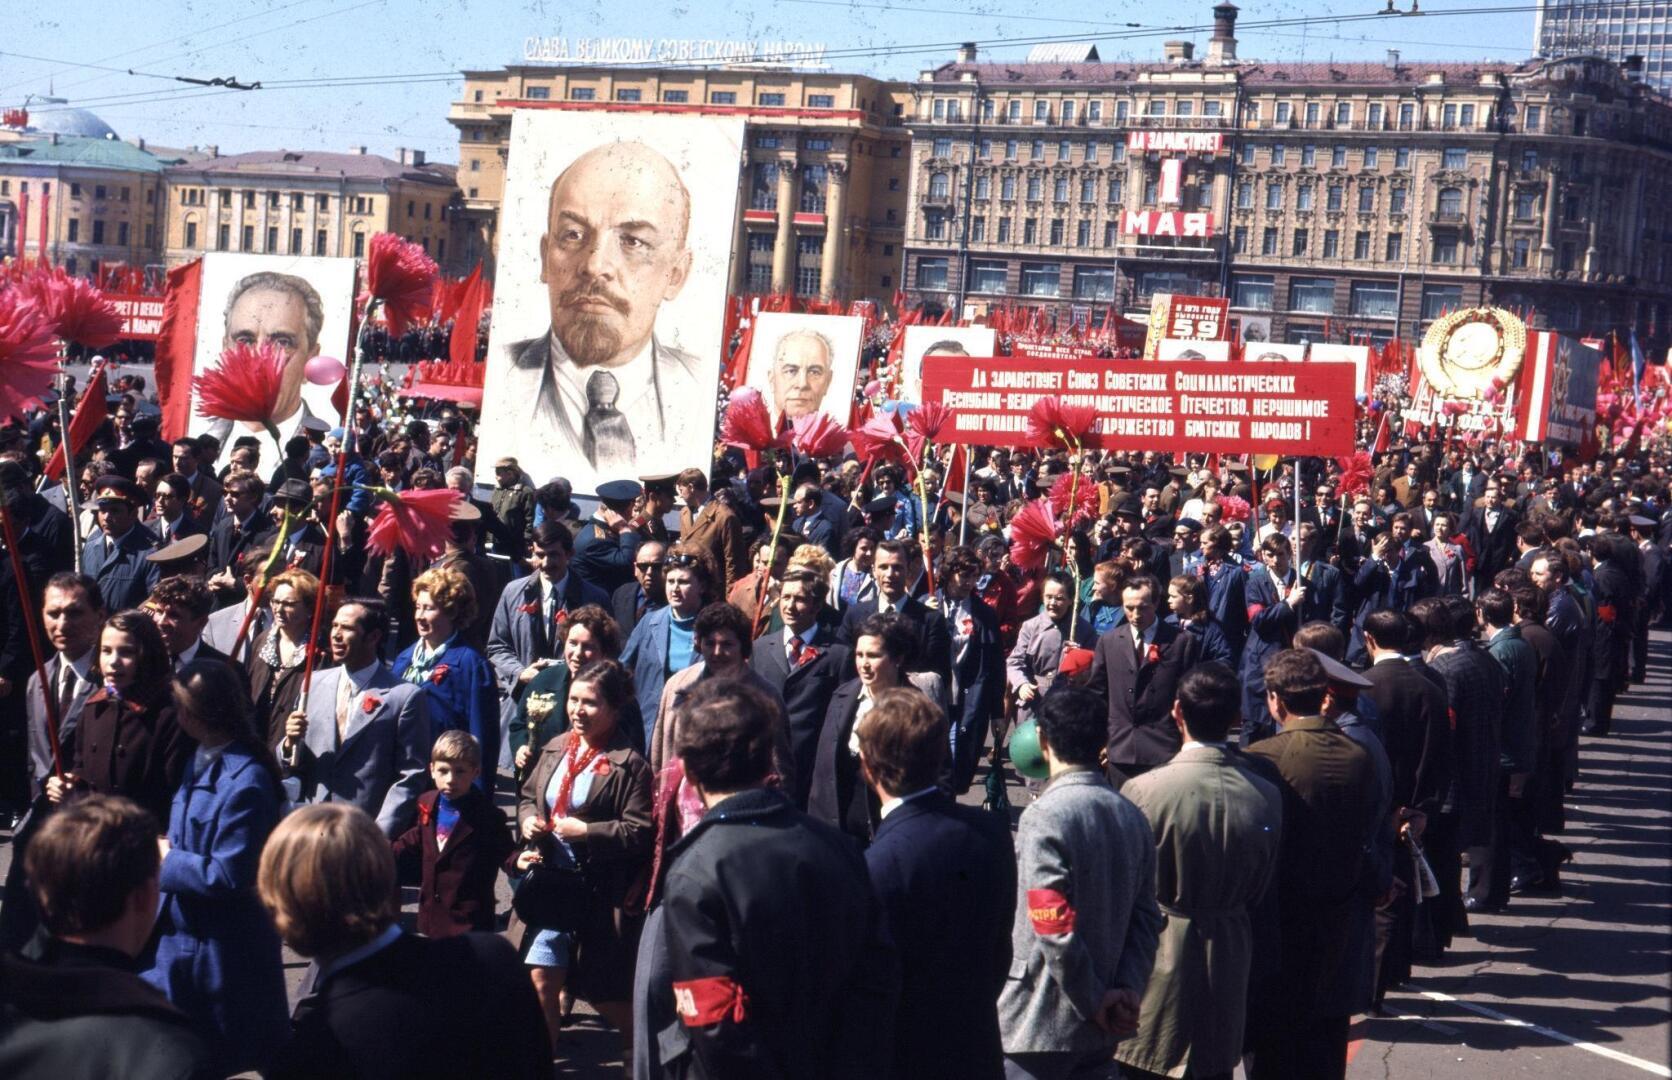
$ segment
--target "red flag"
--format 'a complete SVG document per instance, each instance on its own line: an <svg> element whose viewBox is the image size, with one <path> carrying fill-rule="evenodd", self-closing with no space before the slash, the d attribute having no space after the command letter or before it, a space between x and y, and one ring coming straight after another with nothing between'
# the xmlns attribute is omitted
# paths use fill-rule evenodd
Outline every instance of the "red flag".
<svg viewBox="0 0 1672 1080"><path fill-rule="evenodd" d="M92 376L72 415L67 435L72 453L78 453L108 416L108 379L102 364ZM46 478L56 483L63 477L65 466L65 453L61 444L55 451L45 469Z"/></svg>
<svg viewBox="0 0 1672 1080"><path fill-rule="evenodd" d="M1386 453L1390 445L1391 435L1390 425L1388 423L1386 410L1384 410L1374 439L1372 451L1373 455L1380 455Z"/></svg>
<svg viewBox="0 0 1672 1080"><path fill-rule="evenodd" d="M950 496L966 494L968 474L968 446L955 443L953 453L947 467L946 477L942 486L941 502L945 502Z"/></svg>
<svg viewBox="0 0 1672 1080"><path fill-rule="evenodd" d="M162 326L155 350L154 373L161 412L161 436L166 442L186 436L192 405L192 384L202 265L200 258L171 270L167 274Z"/></svg>
<svg viewBox="0 0 1672 1080"><path fill-rule="evenodd" d="M476 359L478 330L482 312L481 265L479 261L463 285L462 293L453 322L450 341L449 358L455 364L474 363Z"/></svg>

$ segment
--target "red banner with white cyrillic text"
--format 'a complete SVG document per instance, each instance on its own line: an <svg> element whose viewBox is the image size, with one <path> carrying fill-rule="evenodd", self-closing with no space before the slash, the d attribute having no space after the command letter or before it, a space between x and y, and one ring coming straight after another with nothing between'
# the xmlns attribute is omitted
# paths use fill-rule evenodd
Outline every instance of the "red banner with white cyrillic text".
<svg viewBox="0 0 1672 1080"><path fill-rule="evenodd" d="M1354 370L1349 365L1263 362L1159 362L932 356L924 358L923 403L941 402L955 414L942 435L947 441L987 446L1027 444L1027 413L1041 398L1060 396L1066 404L1095 408L1099 422L1092 445L1114 450L1186 453L1255 453L1336 456L1351 453L1355 446Z"/></svg>

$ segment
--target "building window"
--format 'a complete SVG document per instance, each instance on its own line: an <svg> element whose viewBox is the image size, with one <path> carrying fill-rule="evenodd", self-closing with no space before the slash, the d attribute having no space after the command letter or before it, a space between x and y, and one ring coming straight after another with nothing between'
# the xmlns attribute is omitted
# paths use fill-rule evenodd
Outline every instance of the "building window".
<svg viewBox="0 0 1672 1080"><path fill-rule="evenodd" d="M1338 102L1336 105L1335 120L1336 127L1347 127L1351 125L1352 107L1350 102Z"/></svg>
<svg viewBox="0 0 1672 1080"><path fill-rule="evenodd" d="M278 230L275 226L266 228L265 243L264 253L277 253L278 247Z"/></svg>
<svg viewBox="0 0 1672 1080"><path fill-rule="evenodd" d="M1367 184L1361 184L1357 191L1358 209L1359 213L1370 213L1374 211L1375 193L1375 188Z"/></svg>
<svg viewBox="0 0 1672 1080"><path fill-rule="evenodd" d="M1459 115L1459 121L1462 128L1466 130L1474 129L1475 123L1475 115L1476 109L1473 104L1464 104L1460 106Z"/></svg>
<svg viewBox="0 0 1672 1080"><path fill-rule="evenodd" d="M320 212L328 212L330 205L330 196L321 194L316 196L316 210Z"/></svg>
<svg viewBox="0 0 1672 1080"><path fill-rule="evenodd" d="M1221 115L1221 102L1214 100L1203 102L1203 116L1208 117L1217 117Z"/></svg>
<svg viewBox="0 0 1672 1080"><path fill-rule="evenodd" d="M1333 314L1335 282L1334 278L1313 278L1297 277L1290 280L1290 310L1294 311L1321 314Z"/></svg>
<svg viewBox="0 0 1672 1080"><path fill-rule="evenodd" d="M1425 285L1422 292L1421 317L1425 321L1438 318L1450 311L1460 309L1463 305L1462 285Z"/></svg>
<svg viewBox="0 0 1672 1080"><path fill-rule="evenodd" d="M1316 102L1309 102L1305 104L1304 115L1304 123L1307 128L1314 128L1318 127L1321 113L1320 104Z"/></svg>
<svg viewBox="0 0 1672 1080"><path fill-rule="evenodd" d="M1069 179L1065 176L1059 176L1054 179L1053 188L1053 201L1059 203L1067 203L1069 196Z"/></svg>
<svg viewBox="0 0 1672 1080"><path fill-rule="evenodd" d="M812 136L804 138L802 144L804 148L810 151L829 151L833 145L829 138Z"/></svg>
<svg viewBox="0 0 1672 1080"><path fill-rule="evenodd" d="M1058 164L1065 165L1069 163L1072 152L1072 144L1067 140L1061 140L1057 146L1057 155L1056 159Z"/></svg>
<svg viewBox="0 0 1672 1080"><path fill-rule="evenodd" d="M1291 252L1292 257L1303 257L1307 253L1309 238L1309 230L1305 228L1298 228L1293 231L1292 237Z"/></svg>
<svg viewBox="0 0 1672 1080"><path fill-rule="evenodd" d="M1329 229L1324 232L1322 255L1323 259L1333 259L1338 257L1339 251L1339 231L1335 229Z"/></svg>
<svg viewBox="0 0 1672 1080"><path fill-rule="evenodd" d="M980 243L985 242L986 220L985 216L973 216L970 221L969 239L973 243Z"/></svg>
<svg viewBox="0 0 1672 1080"><path fill-rule="evenodd" d="M1276 227L1269 226L1264 228L1262 238L1261 255L1274 256L1278 253L1278 231Z"/></svg>
<svg viewBox="0 0 1672 1080"><path fill-rule="evenodd" d="M1012 139L1006 141L1005 152L1005 161L1016 161L1018 158L1019 148L1019 144L1018 140Z"/></svg>
<svg viewBox="0 0 1672 1080"><path fill-rule="evenodd" d="M1002 217L998 220L997 233L997 243L1004 244L1010 243L1012 236L1012 220L1008 217Z"/></svg>
<svg viewBox="0 0 1672 1080"><path fill-rule="evenodd" d="M1235 274L1232 278L1232 296L1231 303L1232 307L1262 311L1269 311L1273 309L1274 292L1274 278L1268 275Z"/></svg>
<svg viewBox="0 0 1672 1080"><path fill-rule="evenodd" d="M1117 238L1117 222L1111 220L1106 222L1104 226L1103 241L1103 247L1112 248L1116 246Z"/></svg>
<svg viewBox="0 0 1672 1080"><path fill-rule="evenodd" d="M925 215L925 239L932 240L946 240L946 220L944 216L938 213L930 213Z"/></svg>
<svg viewBox="0 0 1672 1080"><path fill-rule="evenodd" d="M785 95L781 92L763 92L758 95L758 104L762 106L777 107L782 107L785 103ZM935 105L939 106L941 104L938 100Z"/></svg>
<svg viewBox="0 0 1672 1080"><path fill-rule="evenodd" d="M929 197L935 199L946 199L950 197L950 179L949 174L943 171L938 171L931 174L929 184Z"/></svg>
<svg viewBox="0 0 1672 1080"><path fill-rule="evenodd" d="M1063 219L1057 218L1050 221L1049 234L1049 244L1052 246L1061 246L1064 241L1064 223Z"/></svg>
<svg viewBox="0 0 1672 1080"><path fill-rule="evenodd" d="M933 141L932 148L932 157L942 159L951 157L952 141L950 138L937 138Z"/></svg>
<svg viewBox="0 0 1672 1080"><path fill-rule="evenodd" d="M246 190L243 194L243 206L247 209L253 209L255 206L255 192Z"/></svg>
<svg viewBox="0 0 1672 1080"><path fill-rule="evenodd" d="M833 94L809 94L807 97L807 106L813 108L833 108L835 104L835 98Z"/></svg>
<svg viewBox="0 0 1672 1080"><path fill-rule="evenodd" d="M1442 130L1453 130L1457 125L1457 106L1454 104L1445 104L1442 108Z"/></svg>
<svg viewBox="0 0 1672 1080"><path fill-rule="evenodd" d="M1456 235L1437 235L1434 240L1433 251L1433 261L1438 264L1455 264L1458 259L1458 241Z"/></svg>
<svg viewBox="0 0 1672 1080"><path fill-rule="evenodd" d="M1398 121L1399 129L1407 131L1415 129L1415 105L1410 103L1404 103L1399 106Z"/></svg>
<svg viewBox="0 0 1672 1080"><path fill-rule="evenodd" d="M1341 184L1331 184L1326 189L1326 210L1337 213L1343 209L1344 189Z"/></svg>
<svg viewBox="0 0 1672 1080"><path fill-rule="evenodd" d="M1084 203L1095 203L1097 185L1095 177L1082 177L1079 187L1079 202Z"/></svg>
<svg viewBox="0 0 1672 1080"><path fill-rule="evenodd" d="M1152 206L1157 204L1159 195L1159 183L1158 178L1151 176L1146 176L1143 191L1143 205Z"/></svg>
<svg viewBox="0 0 1672 1080"><path fill-rule="evenodd" d="M1249 182L1242 182L1237 185L1236 204L1238 209L1247 210L1253 208L1253 201L1254 185Z"/></svg>
<svg viewBox="0 0 1672 1080"><path fill-rule="evenodd" d="M796 241L796 257L795 290L798 295L815 295L820 291L822 283L822 263L824 236L799 236Z"/></svg>
<svg viewBox="0 0 1672 1080"><path fill-rule="evenodd" d="M1027 245L1034 245L1037 241L1037 219L1031 218L1026 218L1023 223L1023 238L1022 242Z"/></svg>
<svg viewBox="0 0 1672 1080"><path fill-rule="evenodd" d="M299 228L292 228L290 235L290 243L289 254L298 255L302 253L303 239L302 241L303 230Z"/></svg>
<svg viewBox="0 0 1672 1080"><path fill-rule="evenodd" d="M711 91L709 95L709 101L712 104L723 105L736 105L736 93L733 91Z"/></svg>
<svg viewBox="0 0 1672 1080"><path fill-rule="evenodd" d="M1034 102L1033 119L1035 123L1047 123L1049 120L1049 103L1045 100L1037 100Z"/></svg>
<svg viewBox="0 0 1672 1080"><path fill-rule="evenodd" d="M197 246L198 239L197 236L198 228L196 220L188 220L184 226L184 246L189 249Z"/></svg>
<svg viewBox="0 0 1672 1080"><path fill-rule="evenodd" d="M1030 161L1036 163L1043 163L1045 155L1045 144L1043 140L1035 140L1032 143L1030 149Z"/></svg>
<svg viewBox="0 0 1672 1080"><path fill-rule="evenodd" d="M763 294L771 291L773 254L775 237L773 233L752 231L747 235L747 288L750 293Z"/></svg>
<svg viewBox="0 0 1672 1080"><path fill-rule="evenodd" d="M991 160L992 156L993 145L991 139L983 138L977 143L977 158L980 160Z"/></svg>
<svg viewBox="0 0 1672 1080"><path fill-rule="evenodd" d="M638 88L618 88L615 93L615 100L622 102L638 102L642 100L642 91Z"/></svg>
<svg viewBox="0 0 1672 1080"><path fill-rule="evenodd" d="M1288 102L1280 102L1276 104L1275 113L1275 121L1278 126L1284 126L1289 124L1292 119L1292 104Z"/></svg>
<svg viewBox="0 0 1672 1080"><path fill-rule="evenodd" d="M1039 202L1042 197L1042 177L1038 174L1030 174L1027 178L1026 197L1029 202Z"/></svg>
<svg viewBox="0 0 1672 1080"><path fill-rule="evenodd" d="M1463 194L1462 189L1451 187L1441 189L1438 195L1437 208L1441 220L1460 220L1463 215Z"/></svg>
<svg viewBox="0 0 1672 1080"><path fill-rule="evenodd" d="M1512 242L1511 264L1514 268L1525 268L1529 266L1530 250L1530 240L1525 237L1515 237Z"/></svg>
<svg viewBox="0 0 1672 1080"><path fill-rule="evenodd" d="M1302 167L1307 168L1315 167L1316 161L1316 145L1308 143L1302 146L1301 151L1301 159L1300 163Z"/></svg>
<svg viewBox="0 0 1672 1080"><path fill-rule="evenodd" d="M1364 230L1355 231L1354 244L1354 258L1358 260L1368 260L1371 255L1371 233Z"/></svg>
<svg viewBox="0 0 1672 1080"><path fill-rule="evenodd" d="M1084 219L1077 221L1076 230L1076 247L1089 247L1092 241L1091 230L1091 221Z"/></svg>
<svg viewBox="0 0 1672 1080"><path fill-rule="evenodd" d="M596 99L596 92L595 88L582 86L571 86L569 96L571 100L582 101L591 101Z"/></svg>
<svg viewBox="0 0 1672 1080"><path fill-rule="evenodd" d="M800 211L804 213L824 213L827 176L827 167L819 165L807 165L802 168Z"/></svg>
<svg viewBox="0 0 1672 1080"><path fill-rule="evenodd" d="M1010 123L1020 122L1022 105L1020 99L1012 99L1007 102L1006 115Z"/></svg>
<svg viewBox="0 0 1672 1080"><path fill-rule="evenodd" d="M1538 151L1533 149L1522 150L1520 164L1521 171L1529 173L1536 171L1539 165L1539 158Z"/></svg>
<svg viewBox="0 0 1672 1080"><path fill-rule="evenodd" d="M1003 175L1000 179L1000 199L1007 202L1014 201L1016 194L1016 177L1012 175Z"/></svg>
<svg viewBox="0 0 1672 1080"><path fill-rule="evenodd" d="M1447 170L1460 171L1466 169L1466 150L1462 148L1447 148L1443 150L1442 168Z"/></svg>
<svg viewBox="0 0 1672 1080"><path fill-rule="evenodd" d="M73 243L79 242L80 234L80 220L75 218L69 218L68 223L67 238L68 242Z"/></svg>
<svg viewBox="0 0 1672 1080"><path fill-rule="evenodd" d="M945 291L948 287L949 266L950 262L948 258L940 257L921 258L917 261L915 285L917 289L924 291Z"/></svg>
<svg viewBox="0 0 1672 1080"><path fill-rule="evenodd" d="M1102 108L1103 102L1100 100L1093 100L1088 103L1087 110L1087 116L1088 122L1093 123L1101 122L1102 118Z"/></svg>
<svg viewBox="0 0 1672 1080"><path fill-rule="evenodd" d="M1232 245L1234 254L1245 254L1247 250L1248 230L1246 226L1239 225L1234 227L1232 237L1233 241Z"/></svg>
<svg viewBox="0 0 1672 1080"><path fill-rule="evenodd" d="M1407 193L1405 187L1390 187L1389 202L1389 214L1398 215L1405 212Z"/></svg>
<svg viewBox="0 0 1672 1080"><path fill-rule="evenodd" d="M1063 125L1072 125L1074 121L1076 109L1076 103L1071 100L1063 100L1061 107L1061 121Z"/></svg>
<svg viewBox="0 0 1672 1080"><path fill-rule="evenodd" d="M1536 216L1539 199L1538 192L1531 190L1516 190L1514 198L1514 215L1517 220L1532 220Z"/></svg>
<svg viewBox="0 0 1672 1080"><path fill-rule="evenodd" d="M1542 130L1542 107L1537 105L1530 105L1525 108L1524 119L1524 131L1535 132Z"/></svg>
<svg viewBox="0 0 1672 1080"><path fill-rule="evenodd" d="M1398 232L1392 232L1387 234L1385 246L1385 259L1389 262L1397 262L1403 259L1402 234Z"/></svg>
<svg viewBox="0 0 1672 1080"><path fill-rule="evenodd" d="M70 185L70 196L73 198L81 198L81 184L72 182ZM102 194L102 188L100 190Z"/></svg>
<svg viewBox="0 0 1672 1080"><path fill-rule="evenodd" d="M944 119L946 102L945 99L935 99L932 104L932 119L938 121Z"/></svg>
<svg viewBox="0 0 1672 1080"><path fill-rule="evenodd" d="M224 222L218 225L217 238L217 250L222 251L226 251L230 250L230 226Z"/></svg>
<svg viewBox="0 0 1672 1080"><path fill-rule="evenodd" d="M982 260L972 260L970 264L970 279L968 291L975 294L1001 294L1006 291L1007 281L1007 265L1004 261Z"/></svg>
<svg viewBox="0 0 1672 1080"><path fill-rule="evenodd" d="M416 205L414 200L408 200L406 207L406 216L409 218L416 217L415 213Z"/></svg>
<svg viewBox="0 0 1672 1080"><path fill-rule="evenodd" d="M545 86L533 86L526 89L526 97L531 100L548 100L550 97L550 88Z"/></svg>
<svg viewBox="0 0 1672 1080"><path fill-rule="evenodd" d="M1273 145L1271 152L1271 162L1273 166L1283 166L1286 162L1286 148L1283 144Z"/></svg>
<svg viewBox="0 0 1672 1080"><path fill-rule="evenodd" d="M1021 291L1026 296L1054 297L1059 295L1061 275L1060 263L1023 263L1021 267Z"/></svg>
<svg viewBox="0 0 1672 1080"><path fill-rule="evenodd" d="M665 103L688 103L689 99L689 93L685 90L677 90L670 89L662 91L661 100Z"/></svg>
<svg viewBox="0 0 1672 1080"><path fill-rule="evenodd" d="M1113 267L1078 267L1074 270L1073 297L1078 300L1097 301L1113 301L1115 293L1115 272Z"/></svg>
<svg viewBox="0 0 1672 1080"><path fill-rule="evenodd" d="M1331 168L1344 168L1346 165L1346 159L1347 151L1345 146L1336 145L1332 150Z"/></svg>
<svg viewBox="0 0 1672 1080"><path fill-rule="evenodd" d="M991 175L982 174L974 178L974 199L984 201L991 198Z"/></svg>
<svg viewBox="0 0 1672 1080"><path fill-rule="evenodd" d="M327 230L323 229L319 229L315 232L313 249L312 254L318 256L324 256L327 252Z"/></svg>
<svg viewBox="0 0 1672 1080"><path fill-rule="evenodd" d="M1408 170L1410 167L1410 158L1411 150L1407 147L1398 147L1395 152L1395 162L1394 166L1396 170Z"/></svg>
<svg viewBox="0 0 1672 1080"><path fill-rule="evenodd" d="M1124 202L1124 179L1119 176L1114 176L1109 179L1107 187L1107 200L1110 204L1119 205Z"/></svg>
<svg viewBox="0 0 1672 1080"><path fill-rule="evenodd" d="M1296 207L1297 211L1305 212L1314 210L1315 190L1312 184L1298 186Z"/></svg>
<svg viewBox="0 0 1672 1080"><path fill-rule="evenodd" d="M1281 209L1282 205L1282 188L1280 184L1274 183L1269 183L1266 188L1265 209L1273 211Z"/></svg>

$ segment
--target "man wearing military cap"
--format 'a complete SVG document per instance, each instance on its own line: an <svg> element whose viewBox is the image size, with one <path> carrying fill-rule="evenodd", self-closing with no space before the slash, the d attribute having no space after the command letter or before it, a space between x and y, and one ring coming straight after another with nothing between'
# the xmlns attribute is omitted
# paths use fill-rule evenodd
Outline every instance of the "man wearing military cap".
<svg viewBox="0 0 1672 1080"><path fill-rule="evenodd" d="M83 571L98 582L105 610L114 612L136 607L142 603L159 578L157 567L144 559L156 546L156 537L139 522L139 510L143 500L137 485L124 477L108 474L97 481L94 488L94 505L97 524L83 545Z"/></svg>
<svg viewBox="0 0 1672 1080"><path fill-rule="evenodd" d="M610 594L632 578L633 558L642 536L631 517L633 506L643 489L637 481L624 479L605 482L598 486L599 505L592 516L576 532L571 570L582 579Z"/></svg>

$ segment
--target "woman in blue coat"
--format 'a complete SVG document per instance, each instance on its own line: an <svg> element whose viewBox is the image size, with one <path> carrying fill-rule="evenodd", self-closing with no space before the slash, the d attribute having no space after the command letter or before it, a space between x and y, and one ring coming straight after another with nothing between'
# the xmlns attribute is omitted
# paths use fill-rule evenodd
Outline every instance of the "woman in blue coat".
<svg viewBox="0 0 1672 1080"><path fill-rule="evenodd" d="M414 618L420 639L401 652L392 667L395 677L423 688L427 696L433 737L453 728L466 731L479 741L484 766L475 784L491 797L499 757L500 711L495 673L484 656L463 642L457 630L473 622L477 601L468 577L454 568L435 567L418 576L413 582Z"/></svg>
<svg viewBox="0 0 1672 1080"><path fill-rule="evenodd" d="M216 1075L263 1068L288 1035L289 1017L279 938L255 891L260 852L282 813L278 766L270 750L256 737L242 678L222 660L194 660L174 676L173 693L178 724L199 746L173 801L160 871L161 899L155 960L143 975L188 1016L215 1056Z"/></svg>

